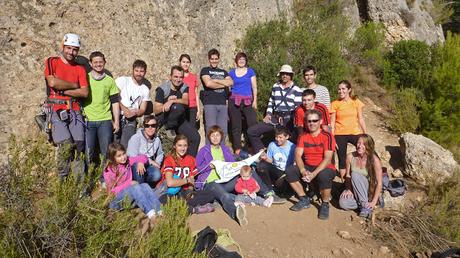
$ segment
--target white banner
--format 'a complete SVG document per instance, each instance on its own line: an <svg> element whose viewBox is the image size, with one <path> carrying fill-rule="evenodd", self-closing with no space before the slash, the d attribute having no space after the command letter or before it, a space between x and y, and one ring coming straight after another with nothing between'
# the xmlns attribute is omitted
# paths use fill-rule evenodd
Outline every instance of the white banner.
<svg viewBox="0 0 460 258"><path fill-rule="evenodd" d="M260 156L263 152L263 150L258 153L244 160L235 162L227 162L215 160L214 159L211 163L215 168L218 175L221 178L215 181L217 183L222 183L227 182L234 178L236 176L240 174L240 171L242 167L246 165L250 165L255 162L258 161Z"/></svg>

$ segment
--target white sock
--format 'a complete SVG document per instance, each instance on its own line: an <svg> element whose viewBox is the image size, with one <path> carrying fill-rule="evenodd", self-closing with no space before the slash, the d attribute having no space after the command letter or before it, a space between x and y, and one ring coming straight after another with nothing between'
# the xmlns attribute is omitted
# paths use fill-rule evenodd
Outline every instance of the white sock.
<svg viewBox="0 0 460 258"><path fill-rule="evenodd" d="M150 219L156 215L155 209L154 211L153 209L151 210L146 214L149 219Z"/></svg>

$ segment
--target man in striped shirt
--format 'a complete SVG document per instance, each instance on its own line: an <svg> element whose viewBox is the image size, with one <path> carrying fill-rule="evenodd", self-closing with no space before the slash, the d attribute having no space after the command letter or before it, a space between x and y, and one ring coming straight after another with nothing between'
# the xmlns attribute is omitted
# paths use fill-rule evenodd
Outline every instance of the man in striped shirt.
<svg viewBox="0 0 460 258"><path fill-rule="evenodd" d="M291 66L287 65L283 65L278 74L280 80L273 85L265 116L262 123L260 122L252 126L248 130L248 138L253 148L256 153L265 147L260 137L264 134L274 131L277 125L281 125L286 126L293 131L293 125L294 111L301 103L302 90L293 81L293 77L294 73Z"/></svg>
<svg viewBox="0 0 460 258"><path fill-rule="evenodd" d="M330 109L330 95L328 89L324 86L316 84L316 68L313 66L308 66L303 69L303 73L304 79L306 83L307 89L311 89L315 91L316 95L316 101L323 104L329 109Z"/></svg>

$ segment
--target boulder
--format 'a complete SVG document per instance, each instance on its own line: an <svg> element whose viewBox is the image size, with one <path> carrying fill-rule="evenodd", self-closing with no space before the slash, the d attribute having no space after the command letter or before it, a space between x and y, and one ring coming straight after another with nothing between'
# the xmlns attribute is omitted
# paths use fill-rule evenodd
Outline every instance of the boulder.
<svg viewBox="0 0 460 258"><path fill-rule="evenodd" d="M403 173L417 182L424 185L431 181L442 182L451 177L456 170L460 168L457 162L456 162L452 153L430 139L423 136L410 133L404 133L400 138L399 142L400 142L401 153L403 154L404 168Z"/></svg>

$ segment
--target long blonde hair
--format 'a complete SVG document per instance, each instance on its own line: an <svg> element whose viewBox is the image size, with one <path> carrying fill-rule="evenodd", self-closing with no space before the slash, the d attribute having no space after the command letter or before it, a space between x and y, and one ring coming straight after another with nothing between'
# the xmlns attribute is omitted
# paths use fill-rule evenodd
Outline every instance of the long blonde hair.
<svg viewBox="0 0 460 258"><path fill-rule="evenodd" d="M373 139L370 135L366 134L363 134L358 137L363 139L365 148L366 157L366 169L368 173L370 181L370 185L375 186L377 183L375 168L375 160L374 156L380 159L375 150L375 143ZM369 191L374 191L375 187L369 187Z"/></svg>

